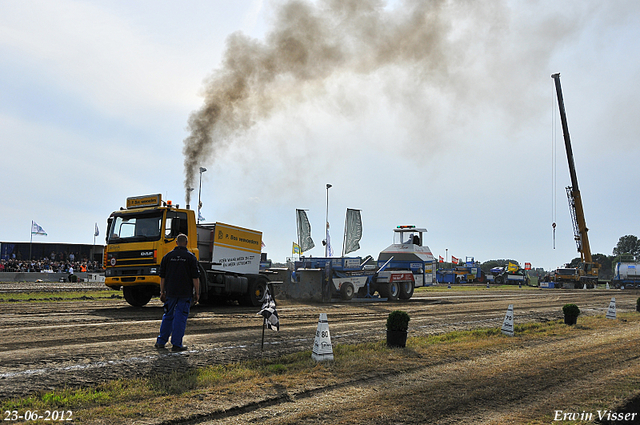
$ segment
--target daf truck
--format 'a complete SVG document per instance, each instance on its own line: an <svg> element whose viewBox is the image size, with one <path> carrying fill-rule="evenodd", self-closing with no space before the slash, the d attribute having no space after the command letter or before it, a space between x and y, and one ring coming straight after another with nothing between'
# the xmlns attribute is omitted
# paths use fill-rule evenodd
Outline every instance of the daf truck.
<svg viewBox="0 0 640 425"><path fill-rule="evenodd" d="M152 297L160 295L160 263L165 254L175 248L177 236L182 233L188 236L188 249L198 258L200 271L200 302L205 303L228 299L235 300L244 305L259 306L269 281L266 273L260 271L262 232L222 223L197 224L194 211L190 209L181 209L170 201L164 202L160 194L127 198L126 207L112 213L108 219L106 245L104 254L105 284L113 289L122 290L125 299L131 306L140 307L146 305Z"/></svg>

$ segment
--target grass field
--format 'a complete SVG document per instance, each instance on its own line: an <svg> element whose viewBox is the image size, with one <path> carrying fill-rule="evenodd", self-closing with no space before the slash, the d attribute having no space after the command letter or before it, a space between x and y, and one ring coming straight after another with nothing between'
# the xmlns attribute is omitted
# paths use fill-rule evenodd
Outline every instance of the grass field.
<svg viewBox="0 0 640 425"><path fill-rule="evenodd" d="M505 359L527 346L540 347L547 343L559 343L570 346L574 340L619 330L623 327L640 323L640 315L624 312L617 321L607 320L601 317L582 317L578 326L569 327L558 321L515 325L516 337L507 337L496 328L452 332L435 336L410 338L405 349L388 349L384 341L354 345L334 345L335 361L317 363L311 359L311 351L305 351L273 359L260 359L233 364L217 365L143 379L122 379L87 388L67 388L12 400L4 400L0 405L2 412L49 411L71 411L75 421L86 423L128 423L133 419L144 419L149 422L159 422L192 415L196 412L201 415L222 414L230 407L250 403L263 402L273 393L290 396L345 385L355 385L377 379L387 380L391 378L430 368L470 361L478 361L487 356L504 355ZM590 399L572 407L579 409L596 409L598 400L623 400L637 392L638 377L636 369L631 368L619 374L615 382L599 387L596 401ZM468 376L470 387L481 388L502 374L508 364L500 362L483 368ZM550 367L555 369L553 355L545 355L530 363L529 379L536 376L536 368L544 375ZM529 416L520 417L521 423L533 424L550 423L552 413L542 409L532 409ZM384 397L389 400L406 396L407 387L403 385L396 389L397 395L385 393ZM48 423L44 421L31 421L28 423ZM281 423L297 423L295 419ZM429 418L417 418L416 423ZM369 410L375 410L376 406L369 406ZM579 421L562 423L584 423Z"/></svg>

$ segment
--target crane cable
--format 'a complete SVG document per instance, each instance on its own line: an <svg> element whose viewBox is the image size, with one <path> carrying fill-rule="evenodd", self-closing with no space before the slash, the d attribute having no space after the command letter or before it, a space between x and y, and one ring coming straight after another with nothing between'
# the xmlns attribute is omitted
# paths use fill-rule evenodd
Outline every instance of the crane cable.
<svg viewBox="0 0 640 425"><path fill-rule="evenodd" d="M555 237L557 213L557 118L555 112L557 108L557 102L554 91L554 87L552 84L552 100L551 113L552 111L551 122L552 131L551 140L551 151L552 161L551 180L552 188L551 192L552 198L551 207L552 229L552 239L553 249L555 249Z"/></svg>

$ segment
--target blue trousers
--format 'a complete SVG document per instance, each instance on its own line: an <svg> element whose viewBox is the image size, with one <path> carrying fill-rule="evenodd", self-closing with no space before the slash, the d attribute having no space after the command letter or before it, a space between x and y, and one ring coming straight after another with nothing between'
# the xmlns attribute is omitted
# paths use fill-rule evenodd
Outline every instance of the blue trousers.
<svg viewBox="0 0 640 425"><path fill-rule="evenodd" d="M165 345L171 335L171 342L173 346L183 347L182 341L185 333L186 324L190 309L191 297L187 298L167 298L164 307L164 312L160 329L160 333L157 339L157 343L161 345Z"/></svg>

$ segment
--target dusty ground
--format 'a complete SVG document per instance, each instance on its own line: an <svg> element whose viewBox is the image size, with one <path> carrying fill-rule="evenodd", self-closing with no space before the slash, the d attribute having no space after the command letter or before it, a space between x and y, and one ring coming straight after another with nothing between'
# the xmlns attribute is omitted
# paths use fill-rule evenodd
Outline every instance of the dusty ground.
<svg viewBox="0 0 640 425"><path fill-rule="evenodd" d="M43 303L0 302L0 392L3 398L26 395L41 390L89 385L121 377L148 376L166 371L182 370L214 363L222 363L312 349L319 313L327 312L333 345L385 339L385 323L388 312L395 309L405 310L411 315L410 336L442 333L450 330L500 326L508 305L513 304L516 323L560 319L562 305L575 301L585 315L605 314L611 297L616 297L618 312L635 310L638 291L600 290L519 290L508 291L488 290L468 292L417 293L411 301L399 303L299 304L282 301L278 306L281 322L281 332L267 331L264 352L260 350L261 322L256 309L234 306L198 306L191 312L185 342L191 349L181 354L160 353L153 348L163 309L157 298L143 308L131 308L123 299L91 300ZM424 366L406 374L365 378L357 382L295 394L281 395L270 401L245 399L225 407L218 401L210 405L212 415L207 415L206 404L200 403L188 423L251 423L415 423L410 411L427 408L435 423L519 423L527 411L553 408L568 409L572 406L549 403L550 394L562 401L567 378L589 391L626 368L639 368L640 329L634 324L614 332L547 344L516 347L508 353L488 353L450 363L426 362ZM485 366L506 360L505 367L492 388L475 386L472 377L483 373ZM573 371L561 380L554 368L529 374L532 359L542 359L559 354L556 368ZM377 405L381 401L389 404L388 414L353 417L353 406ZM387 386L404 391L407 397L401 403L383 398ZM0 283L0 292L24 289L22 285ZM615 357L604 354L603 345L617 352Z"/></svg>

